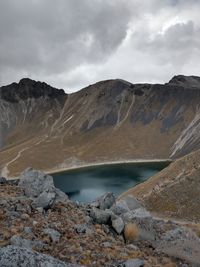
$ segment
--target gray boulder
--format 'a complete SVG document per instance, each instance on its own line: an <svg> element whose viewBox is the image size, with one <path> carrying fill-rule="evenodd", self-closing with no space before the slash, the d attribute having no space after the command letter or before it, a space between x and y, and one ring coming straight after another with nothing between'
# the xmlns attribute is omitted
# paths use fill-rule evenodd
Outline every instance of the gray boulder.
<svg viewBox="0 0 200 267"><path fill-rule="evenodd" d="M47 191L47 190L43 192L37 197L33 199L32 206L34 208L45 208L43 209L50 208L52 206L56 198L56 196L55 192L49 191Z"/></svg>
<svg viewBox="0 0 200 267"><path fill-rule="evenodd" d="M75 225L75 227L74 227L77 233L82 234L92 235L94 233L92 229L90 228L89 227L87 224L78 224L80 225Z"/></svg>
<svg viewBox="0 0 200 267"><path fill-rule="evenodd" d="M25 248L13 246L6 246L8 247L1 248L0 251L0 266L3 267L17 267L15 266L25 267L29 266L30 267L55 267L53 266L60 267L78 267L78 265L71 264L65 263L59 260L47 255L31 251L31 250Z"/></svg>
<svg viewBox="0 0 200 267"><path fill-rule="evenodd" d="M125 197L124 197L122 201L124 201L129 209L132 210L138 209L143 207L143 206L137 199L130 195L129 195Z"/></svg>
<svg viewBox="0 0 200 267"><path fill-rule="evenodd" d="M133 216L141 217L145 217L150 216L149 212L147 212L147 211L137 199L131 196L127 196L122 199L117 201L111 208L111 209L113 212L115 214L119 216L124 214L127 213L133 214Z"/></svg>
<svg viewBox="0 0 200 267"><path fill-rule="evenodd" d="M78 234L82 234L91 235L95 232L86 224L78 224L74 226L75 229Z"/></svg>
<svg viewBox="0 0 200 267"><path fill-rule="evenodd" d="M11 239L10 242L11 240L11 245L17 246L20 247L24 247L30 249L34 248L41 249L45 247L43 246L45 246L43 242L39 240L32 240L21 238L20 236L14 235L14 237L13 235Z"/></svg>
<svg viewBox="0 0 200 267"><path fill-rule="evenodd" d="M99 224L106 224L110 221L111 215L111 211L109 210L103 210L93 207L90 211L90 215L91 217L94 221L95 222Z"/></svg>
<svg viewBox="0 0 200 267"><path fill-rule="evenodd" d="M54 188L56 196L56 200L55 198L56 203L59 202L64 202L69 200L67 195L62 191L59 189L55 187Z"/></svg>
<svg viewBox="0 0 200 267"><path fill-rule="evenodd" d="M125 225L124 226L124 222L121 217L117 217L119 218L112 220L112 226L115 231L119 234L121 234L123 230Z"/></svg>
<svg viewBox="0 0 200 267"><path fill-rule="evenodd" d="M114 194L110 192L106 193L102 196L97 199L93 204L96 208L98 208L102 210L110 209L115 202L116 200L116 198Z"/></svg>
<svg viewBox="0 0 200 267"><path fill-rule="evenodd" d="M53 182L53 178L50 176L45 174L44 172L35 170L31 168L29 168L22 172L21 174L19 178L20 178L19 186L22 188L23 188L25 195L29 197L34 198L38 197L42 192L45 192L45 190L51 190L54 186Z"/></svg>
<svg viewBox="0 0 200 267"><path fill-rule="evenodd" d="M32 168L28 168L19 176L20 180L19 185L24 191L25 196L30 197L33 201L32 205L34 209L35 208L41 207L46 209L49 208L55 203L59 201L67 201L68 197L63 192L56 188L55 187L53 181L53 177L49 175L47 175L43 172L41 171L33 170Z"/></svg>
<svg viewBox="0 0 200 267"><path fill-rule="evenodd" d="M61 234L61 233L54 229L49 228L45 228L43 232L51 238L53 242L58 242L60 240Z"/></svg>
<svg viewBox="0 0 200 267"><path fill-rule="evenodd" d="M130 212L130 210L127 205L125 201L123 199L122 201L118 201L111 207L111 211L112 210L114 214L119 216L125 213Z"/></svg>

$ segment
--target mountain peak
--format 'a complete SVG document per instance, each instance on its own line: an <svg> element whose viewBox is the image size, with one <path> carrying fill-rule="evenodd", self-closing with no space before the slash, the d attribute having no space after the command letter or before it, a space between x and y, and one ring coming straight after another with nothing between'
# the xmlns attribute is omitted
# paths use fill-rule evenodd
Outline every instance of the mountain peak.
<svg viewBox="0 0 200 267"><path fill-rule="evenodd" d="M37 82L36 81L31 79L27 77L26 78L22 78L19 82L19 84L33 83Z"/></svg>
<svg viewBox="0 0 200 267"><path fill-rule="evenodd" d="M11 102L18 102L21 98L21 100L25 100L29 98L37 98L45 96L47 96L51 98L56 98L60 96L64 96L65 94L64 90L62 89L57 89L49 85L44 82L36 81L29 78L24 78L19 81L19 83L13 83L9 85L0 87L0 97L5 100Z"/></svg>
<svg viewBox="0 0 200 267"><path fill-rule="evenodd" d="M177 75L173 77L169 82L170 85L177 85L185 87L200 88L200 77L196 76L189 76L181 75Z"/></svg>

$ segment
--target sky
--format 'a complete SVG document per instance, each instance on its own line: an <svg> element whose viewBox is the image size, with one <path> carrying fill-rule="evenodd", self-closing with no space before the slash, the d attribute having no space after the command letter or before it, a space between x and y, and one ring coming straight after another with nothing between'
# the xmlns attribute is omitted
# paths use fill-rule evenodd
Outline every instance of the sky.
<svg viewBox="0 0 200 267"><path fill-rule="evenodd" d="M200 0L87 0L0 0L0 85L4 85L21 79L25 77L46 82L57 88L63 88L68 93L76 91L90 84L103 80L117 78L123 79L133 83L143 82L154 83L164 83L168 81L175 75L179 74L200 76Z"/></svg>

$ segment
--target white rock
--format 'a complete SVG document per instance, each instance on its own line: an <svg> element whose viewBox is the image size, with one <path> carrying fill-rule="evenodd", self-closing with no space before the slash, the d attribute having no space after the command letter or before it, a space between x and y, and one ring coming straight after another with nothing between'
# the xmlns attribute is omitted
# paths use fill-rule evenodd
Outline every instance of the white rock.
<svg viewBox="0 0 200 267"><path fill-rule="evenodd" d="M124 228L124 223L121 217L116 218L118 219L112 220L112 226L117 233L120 234L121 234Z"/></svg>

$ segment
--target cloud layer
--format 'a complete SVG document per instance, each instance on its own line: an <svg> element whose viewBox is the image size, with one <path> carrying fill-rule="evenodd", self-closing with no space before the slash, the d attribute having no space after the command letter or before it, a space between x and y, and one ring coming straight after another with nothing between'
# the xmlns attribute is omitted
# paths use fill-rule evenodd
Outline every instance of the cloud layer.
<svg viewBox="0 0 200 267"><path fill-rule="evenodd" d="M135 82L165 82L176 74L188 74L200 75L200 19L199 14L200 2L196 0L187 1L183 0L151 0L145 1L135 0L33 0L0 0L0 83L4 84L15 81L27 76L34 79L45 81L57 87L64 88L68 93L99 80L113 78L120 78Z"/></svg>

